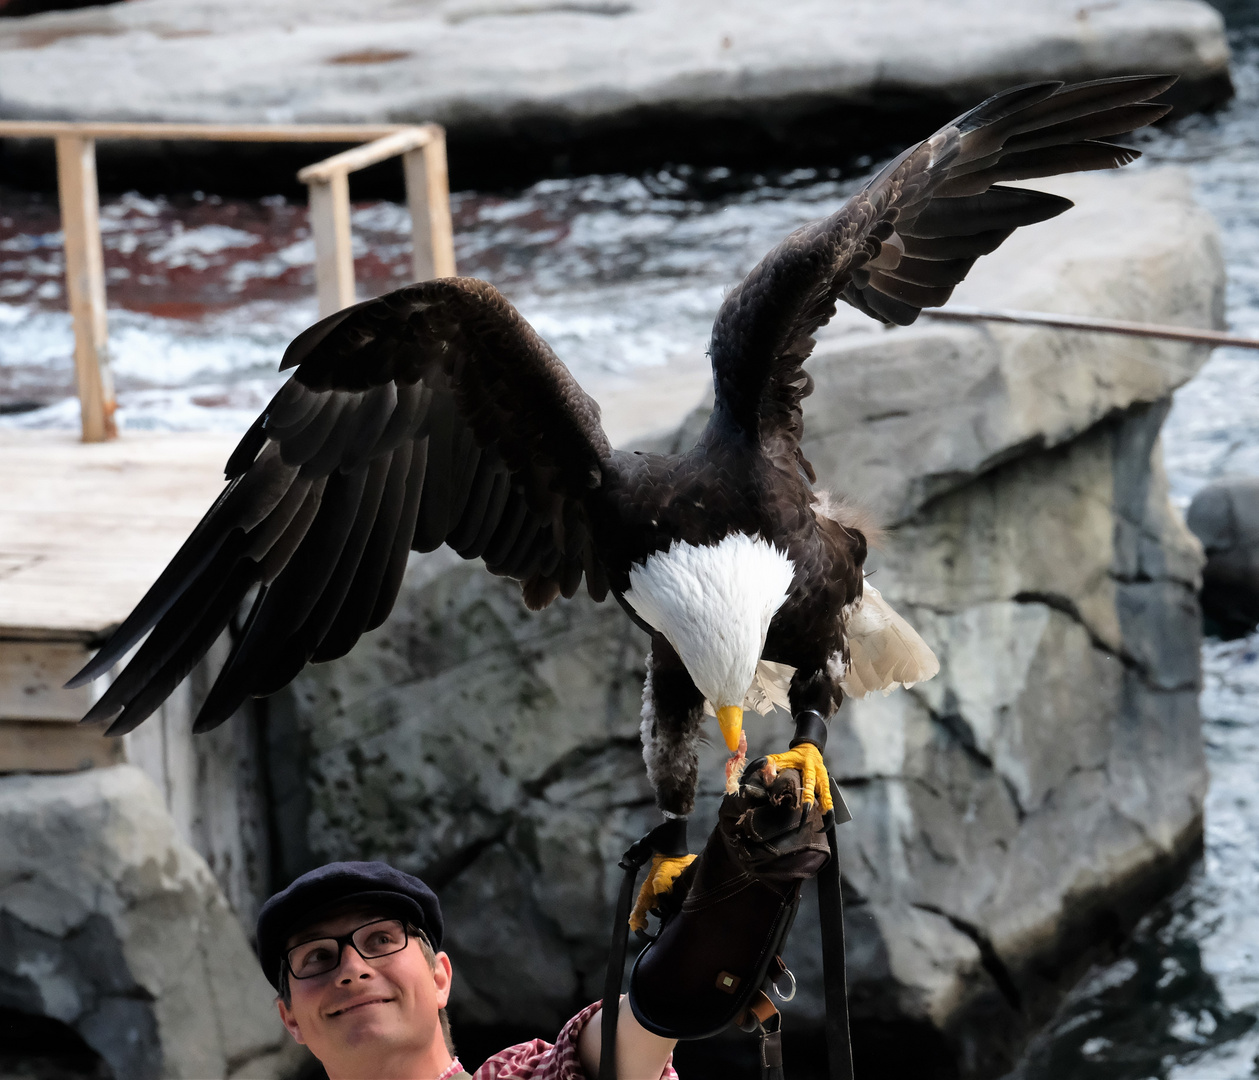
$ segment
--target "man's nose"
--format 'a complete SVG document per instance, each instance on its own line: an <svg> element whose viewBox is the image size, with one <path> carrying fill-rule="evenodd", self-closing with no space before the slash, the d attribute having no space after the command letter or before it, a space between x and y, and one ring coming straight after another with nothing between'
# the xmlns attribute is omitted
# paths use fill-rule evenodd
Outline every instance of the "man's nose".
<svg viewBox="0 0 1259 1080"><path fill-rule="evenodd" d="M343 951L342 959L337 974L337 981L341 984L346 984L358 979L367 979L373 974L373 970L353 947L347 946Z"/></svg>

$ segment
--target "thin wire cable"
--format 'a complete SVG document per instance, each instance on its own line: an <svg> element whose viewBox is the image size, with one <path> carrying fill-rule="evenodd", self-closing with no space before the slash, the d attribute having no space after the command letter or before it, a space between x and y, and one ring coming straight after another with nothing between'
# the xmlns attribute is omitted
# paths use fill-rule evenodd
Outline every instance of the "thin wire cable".
<svg viewBox="0 0 1259 1080"><path fill-rule="evenodd" d="M959 305L948 308L923 310L922 315L941 321L971 322L986 321L1071 330L1106 333L1211 345L1215 347L1225 346L1259 350L1259 338L1250 338L1218 331L1158 324L1150 324L1095 317L1012 310L991 310Z"/></svg>

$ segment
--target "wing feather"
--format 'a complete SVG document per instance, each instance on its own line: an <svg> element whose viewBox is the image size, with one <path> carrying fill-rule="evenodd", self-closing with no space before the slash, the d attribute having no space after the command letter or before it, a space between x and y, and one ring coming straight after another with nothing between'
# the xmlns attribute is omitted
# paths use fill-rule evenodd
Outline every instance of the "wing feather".
<svg viewBox="0 0 1259 1080"><path fill-rule="evenodd" d="M427 427L427 468L420 506L420 515L413 542L415 550L425 552L434 550L442 544L449 529L451 492L450 477L453 469L454 451L452 444L455 437L454 426L457 418L451 408L439 408L432 411Z"/></svg>
<svg viewBox="0 0 1259 1080"><path fill-rule="evenodd" d="M503 566L511 553L530 513L527 502L522 492L512 489L508 494L508 499L497 527L494 531L484 555L486 565L493 573L504 574Z"/></svg>
<svg viewBox="0 0 1259 1080"><path fill-rule="evenodd" d="M199 606L189 611L186 631L181 635L180 644L155 674L145 680L136 693L128 696L120 713L107 730L108 735L119 736L132 730L156 711L175 688L188 674L222 632L239 606L241 597L250 585L251 569L246 562L236 566L213 596Z"/></svg>
<svg viewBox="0 0 1259 1080"><path fill-rule="evenodd" d="M414 536L427 466L427 439L413 446L411 467L408 473L404 501L388 562L365 630L371 630L381 625L389 615L401 587L409 555L414 546Z"/></svg>
<svg viewBox="0 0 1259 1080"><path fill-rule="evenodd" d="M366 629L390 564L390 554L401 526L414 442L405 442L388 459L388 473L383 485L380 502L353 579L336 619L321 638L311 657L312 662L326 661L346 654ZM409 529L402 544L403 560L409 548L411 533Z"/></svg>
<svg viewBox="0 0 1259 1080"><path fill-rule="evenodd" d="M1170 76L1138 76L1064 86L1054 81L1017 87L990 98L892 160L834 215L796 230L772 251L724 301L714 324L710 346L717 401L710 424L716 429L736 428L751 435L781 468L811 471L799 450L803 400L812 385L799 377L817 330L831 318L840 299L882 322L909 325L924 307L943 305L977 258L994 250L1014 229L1053 217L1070 207L1070 201L1030 189L1002 187L1000 183L1082 170L1120 167L1140 155L1104 139L1149 124L1166 114L1169 107L1150 101L1176 81Z"/></svg>
<svg viewBox="0 0 1259 1080"><path fill-rule="evenodd" d="M479 534L497 484L501 481L505 488L508 477L500 462L490 453L477 452L475 474L466 485L464 502L456 523L449 535L448 542L454 550L467 557L467 550Z"/></svg>
<svg viewBox="0 0 1259 1080"><path fill-rule="evenodd" d="M335 314L298 335L286 352L282 367L297 369L228 458L228 486L140 604L75 680L76 685L104 673L150 634L88 716L113 720L112 732L128 731L152 713L209 648L253 589L255 602L193 726L204 731L228 718L246 698L276 691L309 662L343 655L363 633L384 622L397 596L410 552L449 544L468 558L487 553L492 571L520 576L530 603L575 591L588 567L599 567L586 522L586 502L599 490L611 452L594 404L528 323L491 286L471 279L447 279L417 284Z"/></svg>

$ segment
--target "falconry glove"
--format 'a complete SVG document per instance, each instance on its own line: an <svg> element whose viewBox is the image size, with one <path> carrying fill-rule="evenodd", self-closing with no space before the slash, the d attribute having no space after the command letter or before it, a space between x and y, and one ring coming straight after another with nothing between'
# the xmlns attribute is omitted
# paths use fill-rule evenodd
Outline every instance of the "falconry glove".
<svg viewBox="0 0 1259 1080"><path fill-rule="evenodd" d="M646 1029L663 1037L686 1040L708 1038L735 1024L760 1033L762 1075L770 1080L782 1078L780 1017L766 992L772 988L786 1001L794 994L794 980L779 957L795 915L803 883L818 876L826 976L827 1034L832 1080L848 1080L852 1077L843 966L843 934L834 833L835 811L823 812L820 800L804 802L800 773L793 768L777 772L767 758L746 766L738 791L723 798L716 827L702 852L660 899L661 930L635 961L628 995L636 1019ZM625 914L618 910L604 1001L616 1001L623 969L626 934ZM633 846L621 866L627 870L622 906L627 908L636 872L654 853L658 830ZM605 1008L600 1080L615 1080L614 1053L616 1008ZM849 819L837 789L831 792L841 819Z"/></svg>

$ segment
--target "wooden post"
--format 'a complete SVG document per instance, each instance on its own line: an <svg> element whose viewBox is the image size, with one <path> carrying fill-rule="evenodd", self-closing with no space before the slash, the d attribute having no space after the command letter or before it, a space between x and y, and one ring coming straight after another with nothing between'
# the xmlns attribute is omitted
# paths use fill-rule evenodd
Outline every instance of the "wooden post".
<svg viewBox="0 0 1259 1080"><path fill-rule="evenodd" d="M114 392L108 362L103 253L99 221L99 204L93 139L68 135L56 137L59 193L65 252L67 299L74 329L76 374L81 407L82 439L86 442L100 442L116 437Z"/></svg>
<svg viewBox="0 0 1259 1080"><path fill-rule="evenodd" d="M454 255L444 131L433 124L433 136L426 145L406 153L403 158L407 196L412 222L414 280L421 281L437 277L453 276L456 272Z"/></svg>
<svg viewBox="0 0 1259 1080"><path fill-rule="evenodd" d="M309 182L310 219L316 254L316 276L319 313L322 318L355 303L355 292L347 173L338 170L326 179L315 179Z"/></svg>

